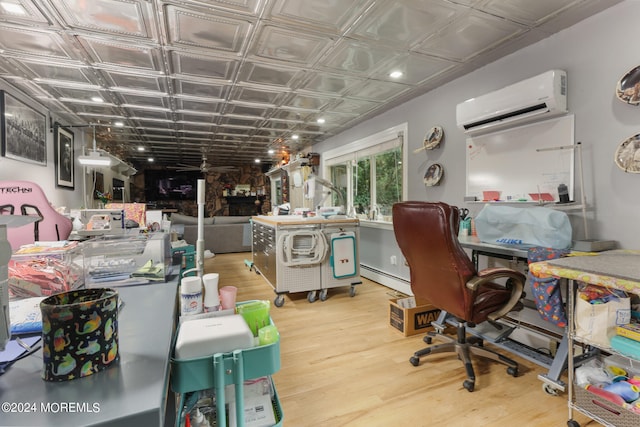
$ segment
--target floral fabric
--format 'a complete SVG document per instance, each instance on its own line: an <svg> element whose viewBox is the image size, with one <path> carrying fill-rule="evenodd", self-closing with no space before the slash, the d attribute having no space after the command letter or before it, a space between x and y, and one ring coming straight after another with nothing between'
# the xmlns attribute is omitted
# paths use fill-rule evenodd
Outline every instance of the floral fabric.
<svg viewBox="0 0 640 427"><path fill-rule="evenodd" d="M535 274L529 269L528 276L537 310L543 319L563 328L567 326L567 320L561 294L558 278L544 274ZM570 251L566 250L540 247L533 247L528 250L528 264L536 262L550 260L564 256Z"/></svg>

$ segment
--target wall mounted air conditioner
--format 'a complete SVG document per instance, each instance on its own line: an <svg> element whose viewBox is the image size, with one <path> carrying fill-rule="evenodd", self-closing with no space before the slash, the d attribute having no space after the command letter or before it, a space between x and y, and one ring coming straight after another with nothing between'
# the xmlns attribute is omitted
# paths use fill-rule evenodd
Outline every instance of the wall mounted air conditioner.
<svg viewBox="0 0 640 427"><path fill-rule="evenodd" d="M553 117L567 112L567 76L564 70L551 70L544 73L481 96L469 99L457 105L456 112L457 126L466 133L473 135L491 132L505 128Z"/></svg>

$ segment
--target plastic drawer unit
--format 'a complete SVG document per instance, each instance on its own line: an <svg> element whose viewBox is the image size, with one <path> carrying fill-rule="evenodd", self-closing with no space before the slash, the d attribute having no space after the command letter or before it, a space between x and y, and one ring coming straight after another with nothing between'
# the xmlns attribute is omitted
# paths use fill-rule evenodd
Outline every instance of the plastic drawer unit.
<svg viewBox="0 0 640 427"><path fill-rule="evenodd" d="M171 390L180 395L176 419L176 426L180 425L185 407L185 393L214 389L216 396L215 408L217 414L225 414L225 386L234 384L235 393L235 417L237 421L237 427L245 427L244 417L245 411L243 390L245 381L262 377L269 377L280 369L280 341L271 344L244 349L240 349L225 353L216 353L208 356L190 359L171 359ZM284 417L275 387L273 387L274 392L272 401L276 422L275 426L281 426ZM228 426L228 420L224 417L217 417L217 427L224 427Z"/></svg>

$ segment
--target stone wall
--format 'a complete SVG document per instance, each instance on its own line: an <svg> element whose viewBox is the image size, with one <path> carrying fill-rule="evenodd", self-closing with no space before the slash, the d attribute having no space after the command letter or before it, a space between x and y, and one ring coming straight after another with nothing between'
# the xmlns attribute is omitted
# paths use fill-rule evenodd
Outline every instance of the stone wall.
<svg viewBox="0 0 640 427"><path fill-rule="evenodd" d="M270 201L270 185L269 178L264 174L260 165L240 165L237 170L228 172L209 172L203 175L206 184L205 189L205 217L229 215L228 203L224 195L226 190L234 190L237 185L250 185L250 192L260 196L255 198L261 202L257 207L264 215L271 210ZM197 215L197 205L196 200L176 200L165 202L161 205L156 206L156 209L176 209L181 213L188 215ZM132 201L146 202L144 188L144 169L132 177ZM167 169L167 175L173 172Z"/></svg>

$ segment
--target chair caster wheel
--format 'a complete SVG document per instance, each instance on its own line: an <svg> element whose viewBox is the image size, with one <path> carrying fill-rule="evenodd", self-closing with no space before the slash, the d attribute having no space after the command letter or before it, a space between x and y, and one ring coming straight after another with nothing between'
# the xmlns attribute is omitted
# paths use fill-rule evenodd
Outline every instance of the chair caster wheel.
<svg viewBox="0 0 640 427"><path fill-rule="evenodd" d="M415 357L411 357L409 361L414 366L418 366L420 362L420 360L419 358L414 356Z"/></svg>
<svg viewBox="0 0 640 427"><path fill-rule="evenodd" d="M518 368L516 367L508 367L507 370L507 374L511 375L513 377L517 377L518 373Z"/></svg>
<svg viewBox="0 0 640 427"><path fill-rule="evenodd" d="M469 391L469 392L473 392L474 390L475 383L473 381L469 380L465 380L463 383L463 387Z"/></svg>
<svg viewBox="0 0 640 427"><path fill-rule="evenodd" d="M424 337L423 340L426 344L432 344L432 337L427 335L427 336Z"/></svg>

